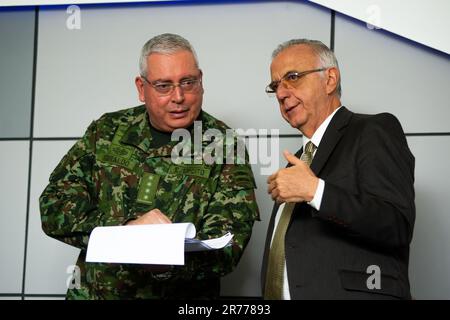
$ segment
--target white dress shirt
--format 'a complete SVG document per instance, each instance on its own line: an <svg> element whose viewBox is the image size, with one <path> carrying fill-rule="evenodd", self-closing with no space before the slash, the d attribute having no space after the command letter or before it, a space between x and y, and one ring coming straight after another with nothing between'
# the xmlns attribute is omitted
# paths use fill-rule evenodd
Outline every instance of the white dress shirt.
<svg viewBox="0 0 450 320"><path fill-rule="evenodd" d="M303 136L303 150L305 150L306 144L310 141L317 147L313 155L314 156L318 149L321 141L326 130L334 115L342 106L339 106L333 113L328 116L314 133L310 140L306 136ZM323 180L319 178L319 182L315 194L313 198L308 204L317 210L320 210L320 207L323 195L325 184ZM284 278L282 297L283 300L290 300L289 283L288 285L287 269L286 262L284 265L284 273L283 280ZM284 208L285 204L281 204L279 208L276 215L275 220L271 243L272 243L275 232L282 212Z"/></svg>

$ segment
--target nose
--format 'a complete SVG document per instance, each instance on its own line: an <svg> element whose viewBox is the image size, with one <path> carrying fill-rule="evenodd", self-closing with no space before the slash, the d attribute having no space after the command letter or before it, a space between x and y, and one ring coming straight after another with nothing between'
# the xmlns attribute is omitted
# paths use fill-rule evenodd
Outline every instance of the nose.
<svg viewBox="0 0 450 320"><path fill-rule="evenodd" d="M281 82L277 89L276 94L277 98L279 101L283 101L285 99L290 96L291 93L288 87L283 84L285 83Z"/></svg>
<svg viewBox="0 0 450 320"><path fill-rule="evenodd" d="M183 90L179 87L181 86L175 86L174 90L172 94L172 102L176 103L178 104L183 102L184 100L184 95Z"/></svg>

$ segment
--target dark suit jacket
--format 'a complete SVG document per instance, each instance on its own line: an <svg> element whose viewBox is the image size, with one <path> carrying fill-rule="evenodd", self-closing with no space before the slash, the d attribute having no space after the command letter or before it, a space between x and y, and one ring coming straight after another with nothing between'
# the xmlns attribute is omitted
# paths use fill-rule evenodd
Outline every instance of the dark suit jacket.
<svg viewBox="0 0 450 320"><path fill-rule="evenodd" d="M414 191L414 158L407 145L404 133L399 122L393 115L386 113L371 115L354 114L343 106L334 116L325 133L311 165L312 171L326 183L319 212L305 203L297 203L285 237L286 261L291 299L362 299L411 298L408 276L409 245L412 239L415 216ZM262 290L264 290L268 253L278 205L274 205L268 230L262 270ZM379 266L381 288L370 289L366 282L375 272L366 269L371 265ZM300 156L302 149L295 155Z"/></svg>

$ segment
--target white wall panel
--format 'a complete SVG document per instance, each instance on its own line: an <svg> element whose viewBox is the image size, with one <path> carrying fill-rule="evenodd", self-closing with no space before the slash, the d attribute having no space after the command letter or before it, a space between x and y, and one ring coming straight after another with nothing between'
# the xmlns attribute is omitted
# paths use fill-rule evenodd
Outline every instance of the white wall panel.
<svg viewBox="0 0 450 320"><path fill-rule="evenodd" d="M410 0L406 2L401 0L360 0L356 1L340 0L311 0L331 9L358 19L370 24L381 28L447 53L450 53L450 40L448 36L448 31L450 28L450 21L447 16L450 11L450 2L447 0L434 0L430 1L416 0Z"/></svg>
<svg viewBox="0 0 450 320"><path fill-rule="evenodd" d="M413 296L417 299L450 299L450 234L449 230L450 222L450 213L449 170L448 166L450 162L450 136L432 137L409 137L408 142L411 149L416 158L415 182L416 200L416 220L413 240L411 245L410 266L410 278Z"/></svg>
<svg viewBox="0 0 450 320"><path fill-rule="evenodd" d="M204 109L234 127L249 128L279 128L288 133L295 132L279 116L276 102L265 95L264 88L270 81L269 67L271 53L279 43L297 37L317 38L328 44L330 37L330 11L319 6L304 3L278 2L205 5L177 5L169 6L159 5L101 8L81 7L81 29L70 30L65 27L69 16L64 9L41 8L39 16L39 34L36 97L35 133L37 137L71 136L81 136L88 124L104 113L139 104L133 79L138 74L138 60L141 47L149 38L164 32L177 33L187 38L196 49L204 75L205 98Z"/></svg>
<svg viewBox="0 0 450 320"><path fill-rule="evenodd" d="M29 151L29 142L21 141L0 141L0 193L1 197L0 206L0 224L1 228L0 237L0 255L1 259L0 268L0 293L8 293L12 294L21 293L22 287L22 280L24 251L26 216L27 190Z"/></svg>
<svg viewBox="0 0 450 320"><path fill-rule="evenodd" d="M75 141L35 141L33 145L32 180L30 199L30 212L26 274L25 294L65 294L66 290L66 281L70 275L66 273L67 267L75 264L79 251L75 248L49 237L42 230L38 199L48 182L50 174Z"/></svg>
<svg viewBox="0 0 450 320"><path fill-rule="evenodd" d="M392 112L399 118L406 132L448 132L449 128L450 108L449 108L450 94L448 87L450 80L450 61L449 56L442 53L438 53L426 48L385 32L370 30L362 23L336 14L335 41L335 51L340 64L343 86L343 104L348 106L352 111L367 113Z"/></svg>

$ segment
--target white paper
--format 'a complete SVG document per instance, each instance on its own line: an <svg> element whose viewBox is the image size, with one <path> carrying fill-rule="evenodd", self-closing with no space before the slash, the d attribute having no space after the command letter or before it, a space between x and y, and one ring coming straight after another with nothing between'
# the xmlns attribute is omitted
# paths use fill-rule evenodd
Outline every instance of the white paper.
<svg viewBox="0 0 450 320"><path fill-rule="evenodd" d="M188 252L196 251L213 250L220 249L225 247L229 245L231 245L231 243L233 236L232 234L228 232L228 233L223 236L219 238L205 240L189 239L185 239L185 251Z"/></svg>
<svg viewBox="0 0 450 320"><path fill-rule="evenodd" d="M193 239L196 234L195 226L191 223L173 223L171 224L162 224L98 227L92 231L88 245L86 260L88 262L125 263L150 264L175 265L184 265L184 252L220 249L231 243L233 235L229 233L219 238L200 241L202 240Z"/></svg>

